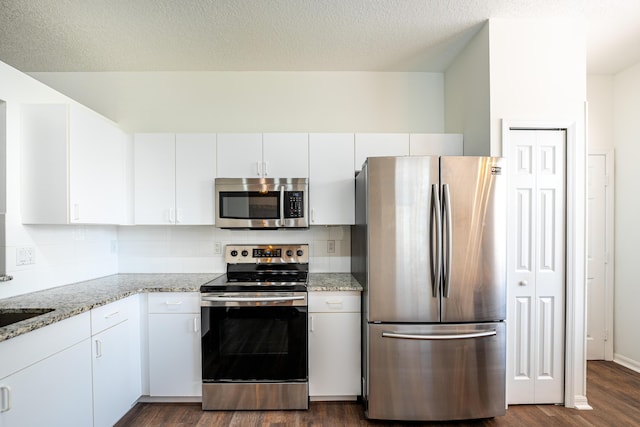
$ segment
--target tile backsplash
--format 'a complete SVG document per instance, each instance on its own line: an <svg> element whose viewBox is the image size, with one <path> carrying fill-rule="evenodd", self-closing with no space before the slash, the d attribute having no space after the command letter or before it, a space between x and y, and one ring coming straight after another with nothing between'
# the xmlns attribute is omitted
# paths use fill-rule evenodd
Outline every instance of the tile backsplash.
<svg viewBox="0 0 640 427"><path fill-rule="evenodd" d="M224 245L245 243L252 244L281 243L310 244L310 272L350 272L350 226L314 226L304 230L225 230L209 226L138 226L132 227L120 226L118 230L118 268L120 273L181 273L224 272L226 268L222 253L216 253L217 244L224 250Z"/></svg>

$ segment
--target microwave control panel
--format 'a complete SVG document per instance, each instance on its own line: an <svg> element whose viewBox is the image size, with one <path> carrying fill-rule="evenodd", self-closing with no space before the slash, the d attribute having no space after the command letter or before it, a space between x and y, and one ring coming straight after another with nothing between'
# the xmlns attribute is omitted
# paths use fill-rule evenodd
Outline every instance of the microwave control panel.
<svg viewBox="0 0 640 427"><path fill-rule="evenodd" d="M284 217L287 218L304 218L304 192L300 191L285 191L284 193L285 199L284 204L285 208Z"/></svg>

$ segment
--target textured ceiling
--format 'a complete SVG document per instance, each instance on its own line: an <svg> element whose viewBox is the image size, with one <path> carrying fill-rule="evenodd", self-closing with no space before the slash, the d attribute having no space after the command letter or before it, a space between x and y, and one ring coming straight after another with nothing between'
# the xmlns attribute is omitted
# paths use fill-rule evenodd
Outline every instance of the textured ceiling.
<svg viewBox="0 0 640 427"><path fill-rule="evenodd" d="M489 17L512 18L585 17L588 25L588 72L612 73L640 61L640 0L1 0L0 5L0 60L26 72L67 71L194 71L202 70L289 71L442 71Z"/></svg>

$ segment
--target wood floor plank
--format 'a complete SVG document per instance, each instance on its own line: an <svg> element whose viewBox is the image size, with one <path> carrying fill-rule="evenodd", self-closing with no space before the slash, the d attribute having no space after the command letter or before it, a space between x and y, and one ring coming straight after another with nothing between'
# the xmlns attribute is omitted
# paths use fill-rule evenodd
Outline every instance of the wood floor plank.
<svg viewBox="0 0 640 427"><path fill-rule="evenodd" d="M259 426L274 427L305 426L309 427L326 426L360 427L364 426L397 427L439 426L478 427L490 426L495 427L512 426L535 427L576 426L582 427L623 426L640 426L640 374L612 362L590 361L587 365L587 396L593 411L581 411L557 405L514 405L509 407L505 416L489 419L458 422L412 423L366 420L361 403L355 402L311 402L309 411L202 411L199 403L180 404L176 403L138 403L117 423L116 427L142 427L233 426L244 427Z"/></svg>

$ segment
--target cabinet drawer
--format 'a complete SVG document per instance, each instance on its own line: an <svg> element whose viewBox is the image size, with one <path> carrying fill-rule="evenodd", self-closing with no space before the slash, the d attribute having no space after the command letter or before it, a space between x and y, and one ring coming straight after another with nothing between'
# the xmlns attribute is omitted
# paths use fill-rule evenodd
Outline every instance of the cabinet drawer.
<svg viewBox="0 0 640 427"><path fill-rule="evenodd" d="M148 296L148 313L200 313L200 294L196 292L160 292L156 293L150 293Z"/></svg>
<svg viewBox="0 0 640 427"><path fill-rule="evenodd" d="M126 298L106 305L95 308L91 310L91 327L92 335L94 335L128 319L130 307L130 298Z"/></svg>
<svg viewBox="0 0 640 427"><path fill-rule="evenodd" d="M360 305L361 303L360 292L341 291L329 292L319 291L317 292L309 292L309 312L360 312Z"/></svg>

